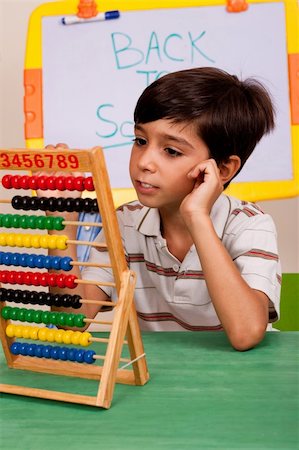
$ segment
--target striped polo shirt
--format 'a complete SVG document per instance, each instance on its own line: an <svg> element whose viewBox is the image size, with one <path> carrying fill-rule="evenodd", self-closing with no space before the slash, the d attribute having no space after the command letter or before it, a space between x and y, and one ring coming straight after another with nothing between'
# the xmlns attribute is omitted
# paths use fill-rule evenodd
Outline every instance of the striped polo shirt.
<svg viewBox="0 0 299 450"><path fill-rule="evenodd" d="M220 330L222 327L208 292L203 271L194 244L181 262L170 253L160 230L160 217L157 209L145 207L136 200L120 207L117 211L117 215L126 256L129 268L136 272L137 280L135 295L135 302L141 329L155 331L183 331ZM269 297L269 323L277 320L279 313L281 271L277 248L277 240L275 226L270 216L264 213L254 204L242 201L222 194L212 208L211 217L215 230L243 277L250 287L264 292ZM111 270L88 267L81 272L84 279L107 281L113 281ZM89 260L96 263L110 262L107 250L92 248ZM116 295L112 288L101 287L112 299L116 299ZM101 242L105 241L103 230L95 240Z"/></svg>

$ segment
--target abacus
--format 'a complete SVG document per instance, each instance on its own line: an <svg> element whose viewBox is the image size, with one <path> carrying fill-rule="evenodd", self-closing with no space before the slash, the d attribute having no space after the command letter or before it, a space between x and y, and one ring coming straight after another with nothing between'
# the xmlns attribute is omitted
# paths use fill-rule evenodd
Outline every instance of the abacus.
<svg viewBox="0 0 299 450"><path fill-rule="evenodd" d="M0 169L14 172L2 176L2 186L6 189L30 189L95 191L97 199L24 196L16 195L10 203L15 210L68 211L100 211L106 242L101 244L82 241L73 241L62 235L34 234L29 230L63 230L68 223L61 217L15 214L0 214L0 228L25 229L25 233L6 232L0 233L0 247L22 247L28 249L54 249L67 250L68 245L96 245L108 251L111 265L102 265L111 269L114 277L113 283L77 279L75 275L67 274L74 266L84 264L67 256L63 257L22 252L0 251L0 265L38 270L0 270L0 336L8 367L16 369L97 380L97 396L91 396L6 384L0 384L0 392L108 408L111 404L115 383L144 385L149 377L145 355L133 299L136 276L127 267L113 202L104 156L100 147L89 150L74 150L62 148L53 150L44 150L13 149L0 151ZM114 286L118 296L117 301L109 302L82 298L78 295L62 294L31 290L28 286L56 287L74 289L80 282ZM35 309L28 305L42 305L78 309L85 302L113 308L113 317L110 322L87 318L82 314ZM90 331L77 331L77 329L93 322L110 326L109 337L94 337ZM86 348L93 342L104 344L106 349L103 355ZM35 172L40 171L50 175L17 175L19 170ZM16 289L1 287L7 283L13 285L25 285L27 289ZM123 347L128 347L130 358L121 358ZM91 173L91 176L73 176L70 172ZM55 172L65 172L65 176L53 176ZM20 303L20 307L10 306L9 302ZM87 224L74 222L74 226ZM47 268L52 272L39 271ZM69 330L58 327L68 326Z"/></svg>

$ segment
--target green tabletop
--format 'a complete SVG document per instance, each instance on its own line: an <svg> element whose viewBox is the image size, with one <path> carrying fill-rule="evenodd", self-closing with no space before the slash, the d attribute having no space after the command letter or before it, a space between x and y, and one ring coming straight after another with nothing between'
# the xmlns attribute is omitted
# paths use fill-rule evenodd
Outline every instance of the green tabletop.
<svg viewBox="0 0 299 450"><path fill-rule="evenodd" d="M151 379L144 387L129 386L117 384L111 409L106 410L85 406L5 394L1 395L0 449L41 450L146 449L160 450L193 449L239 449L299 449L299 368L298 364L299 332L286 332L268 333L265 339L256 349L241 353L232 349L223 333L144 333L143 337ZM1 383L22 384L58 390L68 390L92 396L97 385L92 381L29 373L8 369L1 353ZM42 376L42 386L37 384Z"/></svg>

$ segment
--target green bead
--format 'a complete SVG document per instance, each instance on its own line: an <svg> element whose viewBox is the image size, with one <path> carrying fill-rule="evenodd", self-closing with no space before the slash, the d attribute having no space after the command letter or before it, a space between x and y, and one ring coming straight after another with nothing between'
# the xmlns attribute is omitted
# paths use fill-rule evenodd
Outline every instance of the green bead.
<svg viewBox="0 0 299 450"><path fill-rule="evenodd" d="M11 320L18 320L18 308L11 308L10 317Z"/></svg>
<svg viewBox="0 0 299 450"><path fill-rule="evenodd" d="M12 215L10 214L5 214L2 219L2 223L3 227L9 228L11 227L12 219Z"/></svg>
<svg viewBox="0 0 299 450"><path fill-rule="evenodd" d="M26 310L25 308L21 308L19 309L18 310L18 320L24 322L26 319Z"/></svg>
<svg viewBox="0 0 299 450"><path fill-rule="evenodd" d="M31 323L35 320L33 320L34 316L34 312L36 312L32 309L28 309L27 311L26 309L25 319L27 322Z"/></svg>
<svg viewBox="0 0 299 450"><path fill-rule="evenodd" d="M1 313L2 317L6 320L10 319L11 307L5 306L4 308L3 306Z"/></svg>
<svg viewBox="0 0 299 450"><path fill-rule="evenodd" d="M28 216L27 216L23 215L25 216L20 216L20 228L25 229L29 228L28 227Z"/></svg>
<svg viewBox="0 0 299 450"><path fill-rule="evenodd" d="M66 324L66 313L62 312L63 313L58 313L57 320L57 324L63 326Z"/></svg>
<svg viewBox="0 0 299 450"><path fill-rule="evenodd" d="M57 325L57 317L59 313L55 312L50 312L50 323L56 325Z"/></svg>
<svg viewBox="0 0 299 450"><path fill-rule="evenodd" d="M34 311L33 314L33 322L36 323L41 323L42 321L42 311L40 310L32 310Z"/></svg>
<svg viewBox="0 0 299 450"><path fill-rule="evenodd" d="M64 218L62 217L54 217L54 229L57 230L64 230L65 226L66 225L63 225Z"/></svg>
<svg viewBox="0 0 299 450"><path fill-rule="evenodd" d="M65 326L66 325L70 327L73 327L74 325L74 314L66 314L65 322Z"/></svg>
<svg viewBox="0 0 299 450"><path fill-rule="evenodd" d="M32 215L27 217L27 222L28 228L33 229L37 228L36 227L36 216L35 216Z"/></svg>
<svg viewBox="0 0 299 450"><path fill-rule="evenodd" d="M22 217L18 214L16 214L12 216L12 227L15 228L19 228L20 226L20 217Z"/></svg>
<svg viewBox="0 0 299 450"><path fill-rule="evenodd" d="M36 228L41 229L45 229L45 219L47 219L43 216L37 216L36 221Z"/></svg>
<svg viewBox="0 0 299 450"><path fill-rule="evenodd" d="M53 217L51 216L49 216L45 218L45 228L48 230L52 230L54 228L53 225Z"/></svg>
<svg viewBox="0 0 299 450"><path fill-rule="evenodd" d="M1 214L0 215L0 227L2 227L3 216L5 215Z"/></svg>
<svg viewBox="0 0 299 450"><path fill-rule="evenodd" d="M48 324L50 323L50 312L48 311L43 311L41 315L41 319L43 323Z"/></svg>
<svg viewBox="0 0 299 450"><path fill-rule="evenodd" d="M74 315L74 326L79 327L84 327L85 325L85 324L84 320L86 316L82 314L78 314Z"/></svg>

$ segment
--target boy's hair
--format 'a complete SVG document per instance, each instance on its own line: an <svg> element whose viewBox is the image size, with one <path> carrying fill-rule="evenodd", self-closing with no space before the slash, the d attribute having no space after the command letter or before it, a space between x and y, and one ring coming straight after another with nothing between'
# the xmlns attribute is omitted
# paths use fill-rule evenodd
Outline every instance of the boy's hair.
<svg viewBox="0 0 299 450"><path fill-rule="evenodd" d="M263 135L270 132L274 127L274 108L269 94L264 86L256 80L251 78L241 81L236 76L219 69L208 67L197 68L170 73L155 81L144 90L137 103L134 114L135 123L146 123L161 119L168 119L175 123L190 123L194 124L197 134L205 142L209 149L211 158L215 159L217 164L227 161L230 155L238 155L242 161L239 172ZM228 182L224 187L228 187Z"/></svg>

